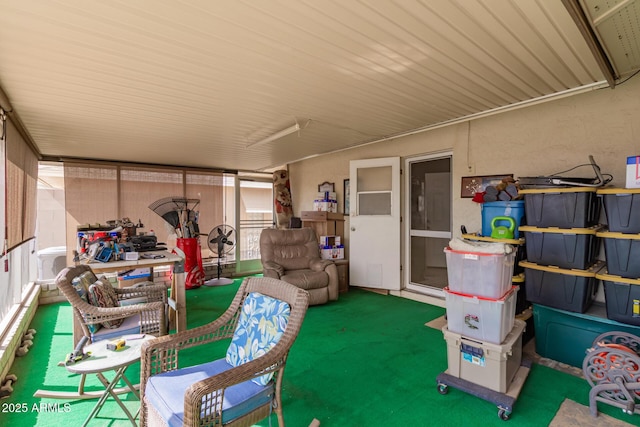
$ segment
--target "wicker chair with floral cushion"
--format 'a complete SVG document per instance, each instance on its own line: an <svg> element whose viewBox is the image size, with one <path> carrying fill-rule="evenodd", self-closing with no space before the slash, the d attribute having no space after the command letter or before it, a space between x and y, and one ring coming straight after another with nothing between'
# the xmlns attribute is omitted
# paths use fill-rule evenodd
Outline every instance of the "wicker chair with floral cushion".
<svg viewBox="0 0 640 427"><path fill-rule="evenodd" d="M161 336L167 333L166 315L167 303L167 288L163 285L152 285L135 287L117 288L113 287L105 277L98 278L87 264L64 268L57 276L55 281L58 288L68 300L84 335L90 337L92 342L119 337L124 335L141 333Z"/></svg>
<svg viewBox="0 0 640 427"><path fill-rule="evenodd" d="M143 344L141 359L141 393L142 399L141 426L199 426L203 425L230 426L250 426L269 416L272 410L276 412L279 426L284 427L281 397L283 374L289 351L300 330L308 305L309 295L306 291L278 279L262 277L252 277L244 280L229 307L219 318L209 324L156 339ZM206 345L225 339L232 339L225 356L221 351L220 358L193 366L180 366L179 351L200 345L199 354L206 354Z"/></svg>

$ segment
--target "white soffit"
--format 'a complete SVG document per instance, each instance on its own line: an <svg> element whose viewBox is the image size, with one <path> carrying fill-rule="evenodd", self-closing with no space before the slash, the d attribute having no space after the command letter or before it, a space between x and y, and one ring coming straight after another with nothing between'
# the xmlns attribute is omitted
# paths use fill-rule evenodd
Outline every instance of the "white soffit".
<svg viewBox="0 0 640 427"><path fill-rule="evenodd" d="M640 1L634 0L581 0L581 5L597 38L604 50L617 76L624 77L640 69Z"/></svg>
<svg viewBox="0 0 640 427"><path fill-rule="evenodd" d="M560 0L469 0L325 1L283 0L279 1L75 0L1 0L0 5L0 84L41 153L51 158L72 157L247 170L260 170L477 114L594 85L605 79L583 38ZM247 149L247 145L299 122L302 130L277 140Z"/></svg>

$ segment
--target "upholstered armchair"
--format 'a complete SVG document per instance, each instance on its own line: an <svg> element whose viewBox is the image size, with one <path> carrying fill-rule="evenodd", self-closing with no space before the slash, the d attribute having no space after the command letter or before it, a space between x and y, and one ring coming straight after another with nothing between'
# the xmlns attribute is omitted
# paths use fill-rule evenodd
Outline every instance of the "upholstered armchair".
<svg viewBox="0 0 640 427"><path fill-rule="evenodd" d="M302 228L300 229L264 229L261 234L260 242L261 259L264 277L270 277L282 280L308 291L310 295L309 305L325 304L329 301L338 299L339 287L337 268L333 261L321 259L318 242L315 232L310 228Z"/></svg>
<svg viewBox="0 0 640 427"><path fill-rule="evenodd" d="M300 288L274 278L250 277L243 281L228 309L215 320L205 325L144 342L141 355L141 426L251 426L275 412L280 427L284 427L281 391L285 367L290 349L299 332L308 307L308 293ZM196 347L207 354L220 350L220 354L204 363L188 365L187 356L182 357L182 351ZM225 351L218 346L208 349L207 344L222 340L231 342Z"/></svg>

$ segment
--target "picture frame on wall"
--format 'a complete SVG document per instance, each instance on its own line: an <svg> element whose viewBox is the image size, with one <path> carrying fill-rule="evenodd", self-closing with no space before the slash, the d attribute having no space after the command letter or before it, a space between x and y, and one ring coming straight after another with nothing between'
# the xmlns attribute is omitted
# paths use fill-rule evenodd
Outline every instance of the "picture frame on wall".
<svg viewBox="0 0 640 427"><path fill-rule="evenodd" d="M500 183L505 178L513 178L513 174L503 174L501 175L471 176L461 178L461 198L472 198L476 195L474 194L483 192L489 186L494 186Z"/></svg>
<svg viewBox="0 0 640 427"><path fill-rule="evenodd" d="M343 186L343 202L344 206L343 207L343 211L344 215L349 215L350 213L350 179L344 179Z"/></svg>

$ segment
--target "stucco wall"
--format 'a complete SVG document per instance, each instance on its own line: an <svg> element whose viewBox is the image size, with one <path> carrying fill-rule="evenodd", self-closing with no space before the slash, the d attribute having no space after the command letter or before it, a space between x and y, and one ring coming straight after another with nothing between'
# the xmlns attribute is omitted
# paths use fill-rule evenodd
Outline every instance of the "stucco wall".
<svg viewBox="0 0 640 427"><path fill-rule="evenodd" d="M335 182L341 212L343 205L343 180L349 176L349 160L394 156L409 157L444 151L453 151L453 229L455 234L464 223L469 231L480 229L481 221L480 206L469 199L460 199L460 180L461 176L513 173L515 177L545 175L564 171L574 166L588 162L588 155L592 154L603 172L614 175L612 185L624 187L626 156L640 154L640 75L614 89L602 89L576 95L405 137L304 160L289 165L292 194L295 214L311 209L318 184L326 181ZM593 171L589 168L580 169L583 176L593 176ZM346 242L348 247L348 236L343 236ZM348 230L348 218L344 229Z"/></svg>

